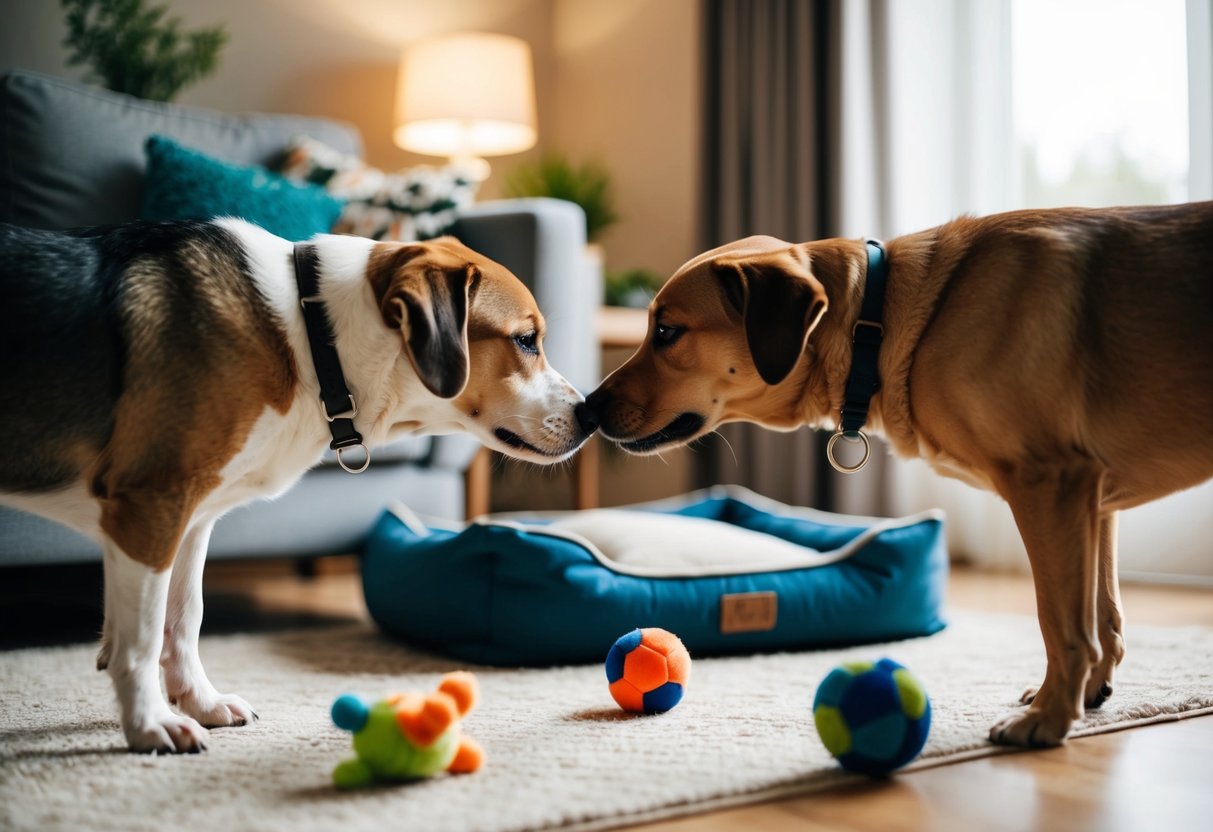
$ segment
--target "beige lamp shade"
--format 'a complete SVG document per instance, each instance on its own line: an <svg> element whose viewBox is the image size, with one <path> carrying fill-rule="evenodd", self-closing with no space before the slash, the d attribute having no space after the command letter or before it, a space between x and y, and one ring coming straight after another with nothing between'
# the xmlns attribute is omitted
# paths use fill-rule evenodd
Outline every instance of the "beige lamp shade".
<svg viewBox="0 0 1213 832"><path fill-rule="evenodd" d="M424 39L408 46L400 63L394 138L397 145L410 152L463 159L520 152L535 146L537 138L533 73L530 48L524 40L499 34L461 33Z"/></svg>

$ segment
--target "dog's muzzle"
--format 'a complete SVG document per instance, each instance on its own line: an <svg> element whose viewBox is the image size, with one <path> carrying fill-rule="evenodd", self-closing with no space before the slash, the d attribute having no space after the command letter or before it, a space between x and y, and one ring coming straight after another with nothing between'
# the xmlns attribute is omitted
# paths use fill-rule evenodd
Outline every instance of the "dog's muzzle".
<svg viewBox="0 0 1213 832"><path fill-rule="evenodd" d="M703 427L705 423L705 418L699 414L687 412L680 415L663 428L651 434L637 439L619 442L619 446L630 452L641 453L653 450L661 446L686 440L698 433Z"/></svg>

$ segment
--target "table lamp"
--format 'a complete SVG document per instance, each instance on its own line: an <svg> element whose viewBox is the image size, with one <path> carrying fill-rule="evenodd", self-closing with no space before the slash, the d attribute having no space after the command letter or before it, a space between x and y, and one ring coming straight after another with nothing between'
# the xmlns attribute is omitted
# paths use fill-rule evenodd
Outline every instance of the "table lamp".
<svg viewBox="0 0 1213 832"><path fill-rule="evenodd" d="M487 178L490 169L483 157L521 152L534 146L537 138L533 73L530 46L521 39L500 34L458 33L427 38L408 45L401 60L396 109L395 143L405 150L426 155L445 156L480 182Z"/></svg>

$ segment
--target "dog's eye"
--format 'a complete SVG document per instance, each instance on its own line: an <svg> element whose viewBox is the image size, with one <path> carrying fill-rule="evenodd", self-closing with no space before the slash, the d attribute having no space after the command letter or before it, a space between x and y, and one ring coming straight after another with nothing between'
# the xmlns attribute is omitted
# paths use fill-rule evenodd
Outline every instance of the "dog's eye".
<svg viewBox="0 0 1213 832"><path fill-rule="evenodd" d="M654 333L654 341L657 346L667 346L677 340L685 330L683 328L662 324L657 324Z"/></svg>
<svg viewBox="0 0 1213 832"><path fill-rule="evenodd" d="M538 352L537 339L537 334L534 330L530 332L514 336L513 340L518 346L521 349L525 352L534 354Z"/></svg>

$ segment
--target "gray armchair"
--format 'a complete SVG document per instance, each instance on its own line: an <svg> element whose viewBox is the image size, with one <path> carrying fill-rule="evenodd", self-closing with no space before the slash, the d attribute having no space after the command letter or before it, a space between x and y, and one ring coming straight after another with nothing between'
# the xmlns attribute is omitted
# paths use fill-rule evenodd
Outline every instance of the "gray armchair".
<svg viewBox="0 0 1213 832"><path fill-rule="evenodd" d="M353 126L325 119L259 114L234 116L213 111L150 102L34 73L16 70L0 80L0 221L33 227L56 229L129 221L138 217L144 165L143 141L155 132L236 163L269 164L294 134L306 133L348 153L361 154L361 139ZM466 436L415 437L376 451L371 468L360 476L347 475L328 458L277 501L255 503L232 512L217 523L210 546L211 557L298 556L354 551L384 506L398 499L423 514L460 520L469 504L465 475L481 448ZM601 289L585 258L584 216L579 206L555 200L531 199L481 203L461 215L454 232L471 247L504 264L529 285L549 320L548 355L574 384L586 391L596 383L598 348L592 323ZM0 565L98 559L100 551L93 543L47 520L0 506Z"/></svg>

